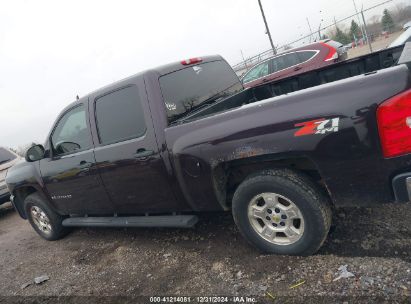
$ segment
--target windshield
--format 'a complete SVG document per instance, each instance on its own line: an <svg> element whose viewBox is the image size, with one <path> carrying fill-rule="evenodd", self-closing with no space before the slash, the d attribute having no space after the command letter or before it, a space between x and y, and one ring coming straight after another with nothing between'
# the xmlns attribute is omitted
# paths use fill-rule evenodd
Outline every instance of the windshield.
<svg viewBox="0 0 411 304"><path fill-rule="evenodd" d="M159 80L166 108L167 116L169 124L203 107L216 101L219 101L240 91L244 88L230 66L223 60L209 62L191 66L163 76Z"/></svg>
<svg viewBox="0 0 411 304"><path fill-rule="evenodd" d="M388 46L391 47L399 46L401 45L411 41L411 28L409 28L404 32L395 40Z"/></svg>
<svg viewBox="0 0 411 304"><path fill-rule="evenodd" d="M15 159L17 157L12 153L7 150L8 149L2 148L0 147L0 164L2 164L10 161Z"/></svg>

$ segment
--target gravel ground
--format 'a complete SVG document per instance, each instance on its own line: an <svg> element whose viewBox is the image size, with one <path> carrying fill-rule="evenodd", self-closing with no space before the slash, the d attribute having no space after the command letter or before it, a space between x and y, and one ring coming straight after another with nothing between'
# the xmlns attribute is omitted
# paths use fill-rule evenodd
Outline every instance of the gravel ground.
<svg viewBox="0 0 411 304"><path fill-rule="evenodd" d="M372 44L372 48L374 52L380 50L384 49L390 44L397 38L401 35L402 31L401 31L390 34L387 38L385 37L377 37L373 43ZM362 45L364 46L360 46L348 50L348 59L354 58L360 56L367 54L369 54L369 46L367 45Z"/></svg>
<svg viewBox="0 0 411 304"><path fill-rule="evenodd" d="M193 229L76 229L64 239L56 242L48 242L40 238L31 228L28 222L23 220L8 206L0 208L0 266L2 270L0 280L0 302L21 301L26 302L33 298L15 296L125 296L124 301L134 296L176 295L199 296L232 295L255 296L258 302L272 302L339 303L371 303L387 301L410 303L411 281L411 204L401 205L384 205L374 209L342 209L337 211L333 221L334 225L325 244L316 255L309 257L297 257L264 255L249 246L243 239L236 228L230 214L201 214L199 224ZM334 281L338 268L346 264L348 269L355 276ZM40 275L49 275L49 280L41 284L24 285ZM294 284L301 283L298 287L291 288Z"/></svg>

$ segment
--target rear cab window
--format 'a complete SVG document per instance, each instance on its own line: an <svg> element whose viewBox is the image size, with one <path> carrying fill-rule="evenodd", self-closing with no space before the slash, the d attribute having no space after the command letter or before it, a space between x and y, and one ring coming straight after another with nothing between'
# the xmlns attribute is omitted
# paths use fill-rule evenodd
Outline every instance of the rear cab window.
<svg viewBox="0 0 411 304"><path fill-rule="evenodd" d="M161 76L159 81L165 105L169 125L186 116L215 102L220 101L242 90L243 87L237 76L229 65L224 60L218 60L189 66L174 72Z"/></svg>

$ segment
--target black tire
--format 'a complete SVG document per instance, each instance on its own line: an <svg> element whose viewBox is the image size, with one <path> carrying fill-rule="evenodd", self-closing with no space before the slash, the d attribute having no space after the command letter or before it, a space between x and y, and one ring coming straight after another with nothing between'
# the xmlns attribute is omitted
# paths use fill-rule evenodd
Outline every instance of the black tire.
<svg viewBox="0 0 411 304"><path fill-rule="evenodd" d="M247 241L257 248L264 252L283 255L298 255L305 256L313 254L321 247L327 236L331 224L332 214L328 197L323 191L306 176L288 169L264 170L245 179L236 190L233 198L232 209L234 220L240 231ZM265 239L254 229L248 216L248 207L253 198L262 193L268 192L276 193L290 200L299 208L304 219L304 230L300 239L291 244L285 245L274 244Z"/></svg>
<svg viewBox="0 0 411 304"><path fill-rule="evenodd" d="M52 241L57 240L65 236L69 232L68 228L62 226L63 217L52 210L48 205L43 197L37 193L29 194L24 201L24 206L25 210L28 220L35 231L42 237L47 240ZM31 211L33 207L40 208L46 215L48 217L48 221L51 227L51 232L47 233L40 229L35 222L33 215Z"/></svg>

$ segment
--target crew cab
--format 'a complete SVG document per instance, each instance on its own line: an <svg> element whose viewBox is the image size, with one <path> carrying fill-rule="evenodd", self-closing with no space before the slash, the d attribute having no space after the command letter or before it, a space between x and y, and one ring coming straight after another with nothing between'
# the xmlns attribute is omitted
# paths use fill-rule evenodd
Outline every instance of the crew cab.
<svg viewBox="0 0 411 304"><path fill-rule="evenodd" d="M389 202L408 202L411 190L411 98L410 44L389 49L251 89L244 89L236 74L222 57L216 56L189 59L145 71L95 91L68 105L57 118L44 144L32 147L27 151L26 160L9 169L6 178L14 207L44 239L53 240L63 237L73 226L103 227L192 227L197 221L198 212L230 211L241 233L252 245L265 252L280 254L308 255L317 251L324 241L330 228L333 208L343 206L374 206Z"/></svg>

